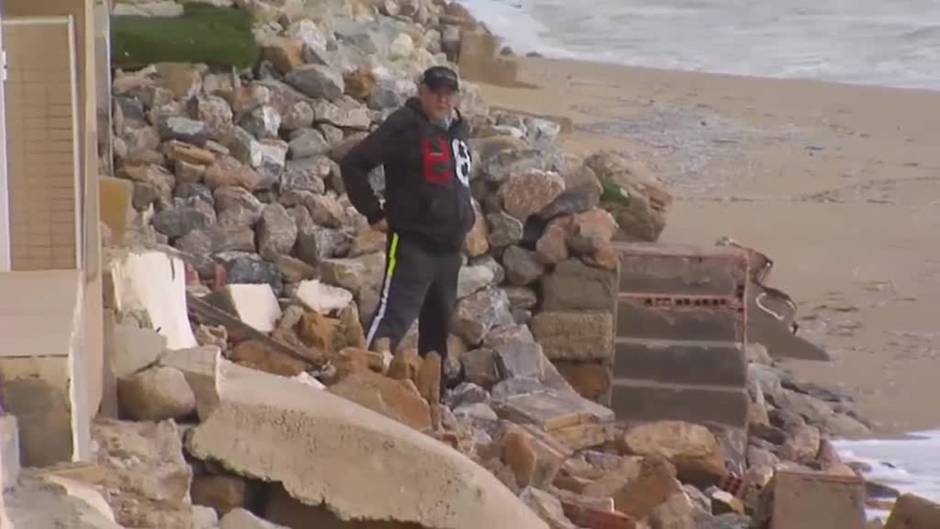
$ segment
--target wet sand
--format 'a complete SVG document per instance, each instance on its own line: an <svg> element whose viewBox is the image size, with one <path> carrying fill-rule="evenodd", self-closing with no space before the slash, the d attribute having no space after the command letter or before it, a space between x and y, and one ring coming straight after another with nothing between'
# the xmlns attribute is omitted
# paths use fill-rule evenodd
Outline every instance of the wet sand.
<svg viewBox="0 0 940 529"><path fill-rule="evenodd" d="M484 98L493 106L571 119L574 128L565 138L566 149L579 153L611 148L635 158L668 183L677 198L661 241L710 245L725 235L765 252L776 262L769 284L787 292L799 303L801 333L826 347L836 359L831 363L785 361L783 365L804 379L842 390L855 398L862 413L884 434L940 427L940 104L940 92L851 86L808 81L774 80L634 68L570 61L522 58L521 79L533 88L510 88L481 85Z"/></svg>

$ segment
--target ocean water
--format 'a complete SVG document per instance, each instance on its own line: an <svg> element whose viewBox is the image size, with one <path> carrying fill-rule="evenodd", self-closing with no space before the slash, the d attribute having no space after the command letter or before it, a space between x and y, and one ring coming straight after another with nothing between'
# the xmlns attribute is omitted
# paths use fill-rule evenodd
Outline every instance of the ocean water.
<svg viewBox="0 0 940 529"><path fill-rule="evenodd" d="M903 493L913 493L940 503L940 430L914 433L902 439L876 439L845 441L838 441L834 443L844 461L855 461L865 463L871 467L871 471L866 474L867 478L880 484L892 487ZM869 513L869 517L886 519L887 513L872 509Z"/></svg>
<svg viewBox="0 0 940 529"><path fill-rule="evenodd" d="M518 53L538 52L548 57L585 59L629 65L767 77L804 78L860 84L940 90L940 0L458 0Z"/></svg>

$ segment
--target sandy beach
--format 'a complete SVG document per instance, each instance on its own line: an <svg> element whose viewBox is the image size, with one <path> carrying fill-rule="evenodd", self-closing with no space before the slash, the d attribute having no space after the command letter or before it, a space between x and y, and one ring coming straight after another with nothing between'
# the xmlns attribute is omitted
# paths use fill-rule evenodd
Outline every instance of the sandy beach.
<svg viewBox="0 0 940 529"><path fill-rule="evenodd" d="M855 398L861 411L882 434L940 427L940 383L940 319L936 302L940 291L940 92L840 85L811 81L775 80L634 68L582 62L521 58L521 80L533 87L511 88L481 85L484 98L493 106L570 119L573 126L564 146L576 154L611 148L629 155L667 182L677 198L661 241L710 245L725 235L765 252L776 262L769 284L788 292L799 304L801 333L830 350L834 363L784 362L798 377L844 391Z"/></svg>

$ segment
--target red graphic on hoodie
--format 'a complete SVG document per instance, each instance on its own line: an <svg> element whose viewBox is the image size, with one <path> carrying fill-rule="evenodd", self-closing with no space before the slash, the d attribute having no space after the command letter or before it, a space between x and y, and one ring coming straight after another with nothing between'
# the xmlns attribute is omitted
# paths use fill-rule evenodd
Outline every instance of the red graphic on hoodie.
<svg viewBox="0 0 940 529"><path fill-rule="evenodd" d="M451 154L447 141L443 136L432 139L425 138L422 143L423 153L423 161L425 177L429 183L440 184L448 184L454 176L451 170Z"/></svg>

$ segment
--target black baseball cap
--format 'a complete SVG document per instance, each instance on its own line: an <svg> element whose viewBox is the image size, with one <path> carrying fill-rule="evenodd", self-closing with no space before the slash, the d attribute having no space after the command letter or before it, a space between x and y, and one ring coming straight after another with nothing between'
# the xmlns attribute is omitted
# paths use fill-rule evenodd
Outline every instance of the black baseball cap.
<svg viewBox="0 0 940 529"><path fill-rule="evenodd" d="M459 91L459 84L458 75L451 69L444 66L434 66L427 69L422 75L421 82L429 88L433 90L448 88L454 91Z"/></svg>

